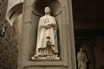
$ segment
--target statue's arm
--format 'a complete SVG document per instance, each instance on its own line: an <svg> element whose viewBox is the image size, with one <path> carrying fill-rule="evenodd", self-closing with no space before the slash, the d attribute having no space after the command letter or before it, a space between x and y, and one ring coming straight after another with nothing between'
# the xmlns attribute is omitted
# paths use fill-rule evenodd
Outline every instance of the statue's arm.
<svg viewBox="0 0 104 69"><path fill-rule="evenodd" d="M51 24L44 25L43 28L50 29L48 28L52 28L56 29L56 24L54 23L49 23Z"/></svg>
<svg viewBox="0 0 104 69"><path fill-rule="evenodd" d="M48 25L40 25L40 29L41 28L49 29L51 27Z"/></svg>
<svg viewBox="0 0 104 69"><path fill-rule="evenodd" d="M88 62L88 58L86 54L87 53L84 53L86 62Z"/></svg>
<svg viewBox="0 0 104 69"><path fill-rule="evenodd" d="M48 27L44 24L44 20L41 16L39 22L39 27L42 28L46 28Z"/></svg>
<svg viewBox="0 0 104 69"><path fill-rule="evenodd" d="M51 23L50 25L49 23L50 27L56 27L56 24L55 23Z"/></svg>
<svg viewBox="0 0 104 69"><path fill-rule="evenodd" d="M77 61L79 61L79 51L77 54Z"/></svg>
<svg viewBox="0 0 104 69"><path fill-rule="evenodd" d="M52 17L51 23L48 24L50 28L52 28L56 29L57 25L56 26L56 21L54 17Z"/></svg>
<svg viewBox="0 0 104 69"><path fill-rule="evenodd" d="M51 17L51 21L47 24L44 24L44 20L41 18L40 17L39 24L40 28L44 28L47 29L52 28L56 29L56 21L54 17L52 19Z"/></svg>
<svg viewBox="0 0 104 69"><path fill-rule="evenodd" d="M81 66L80 61L80 53L78 52L77 56L78 68L79 69L80 69Z"/></svg>

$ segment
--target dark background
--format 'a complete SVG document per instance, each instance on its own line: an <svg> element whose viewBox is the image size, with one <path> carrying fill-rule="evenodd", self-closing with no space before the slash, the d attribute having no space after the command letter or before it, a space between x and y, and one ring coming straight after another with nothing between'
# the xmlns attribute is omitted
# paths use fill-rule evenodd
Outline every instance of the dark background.
<svg viewBox="0 0 104 69"><path fill-rule="evenodd" d="M99 0L95 1L97 0L72 0L73 14L74 26L75 36L76 50L76 54L77 56L77 51L78 51L80 47L85 49L87 51L87 55L89 59L88 68L89 69L104 69L104 53L103 55L104 51L104 4L103 0L101 1L102 0L97 1Z"/></svg>

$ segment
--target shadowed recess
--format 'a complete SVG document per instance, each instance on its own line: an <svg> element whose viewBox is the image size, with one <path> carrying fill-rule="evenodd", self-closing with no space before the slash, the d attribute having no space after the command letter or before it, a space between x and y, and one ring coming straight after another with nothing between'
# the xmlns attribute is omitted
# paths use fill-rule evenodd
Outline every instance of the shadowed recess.
<svg viewBox="0 0 104 69"><path fill-rule="evenodd" d="M58 15L59 14L61 10L59 9L61 9L61 5L59 1L57 0L36 0L33 4L33 9L35 14L38 15L44 15L44 8L48 6L49 7L51 8L51 12L53 12L50 14L54 15Z"/></svg>

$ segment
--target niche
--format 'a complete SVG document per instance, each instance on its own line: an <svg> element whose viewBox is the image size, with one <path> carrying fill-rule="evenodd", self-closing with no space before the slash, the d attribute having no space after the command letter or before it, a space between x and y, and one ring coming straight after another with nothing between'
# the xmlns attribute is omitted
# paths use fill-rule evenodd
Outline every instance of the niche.
<svg viewBox="0 0 104 69"><path fill-rule="evenodd" d="M45 7L49 6L51 9L51 15L55 17L57 22L57 26L59 26L60 21L59 23L56 16L60 15L62 11L61 5L59 1L60 0L35 0L32 6L32 21L33 27L32 28L32 32L35 32L31 35L35 37L33 38L32 36L31 39L33 39L33 43L31 44L33 44L31 48L32 53L30 52L31 55L29 56L32 57L33 56L36 48L37 37L38 27L39 18L45 14L44 11ZM58 43L58 47L60 47L60 42L59 33L59 29L58 27L57 33ZM58 48L59 50L61 49L59 48ZM59 55L60 57L60 52ZM34 47L35 45L35 49Z"/></svg>

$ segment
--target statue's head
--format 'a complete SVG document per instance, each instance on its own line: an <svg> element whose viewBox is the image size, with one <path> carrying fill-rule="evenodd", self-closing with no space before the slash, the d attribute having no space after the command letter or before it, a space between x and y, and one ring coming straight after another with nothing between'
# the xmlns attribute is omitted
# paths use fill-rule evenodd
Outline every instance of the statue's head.
<svg viewBox="0 0 104 69"><path fill-rule="evenodd" d="M49 7L45 7L45 14L50 14L51 12L51 8Z"/></svg>
<svg viewBox="0 0 104 69"><path fill-rule="evenodd" d="M80 48L80 51L83 52L83 48Z"/></svg>

